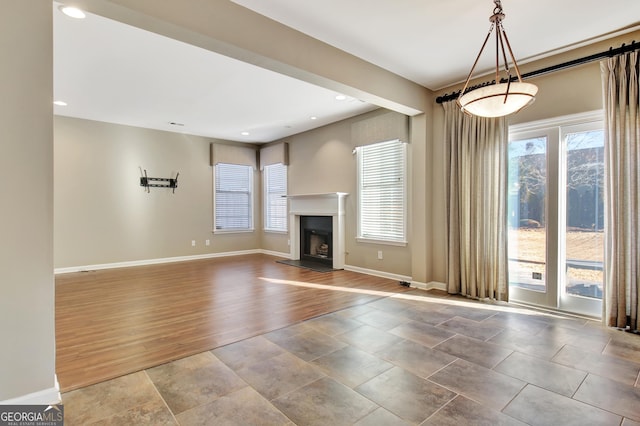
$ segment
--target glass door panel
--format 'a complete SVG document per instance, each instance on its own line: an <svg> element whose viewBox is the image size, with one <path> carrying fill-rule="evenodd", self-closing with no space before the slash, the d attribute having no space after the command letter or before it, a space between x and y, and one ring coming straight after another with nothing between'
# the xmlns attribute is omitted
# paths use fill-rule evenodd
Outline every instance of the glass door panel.
<svg viewBox="0 0 640 426"><path fill-rule="evenodd" d="M600 129L586 131L572 132L565 134L565 156L564 181L566 188L564 203L565 225L563 233L564 252L561 262L561 280L564 288L561 294L561 303L564 308L583 313L598 315L600 311L604 276L604 132Z"/></svg>
<svg viewBox="0 0 640 426"><path fill-rule="evenodd" d="M520 298L526 295L521 290L546 293L547 289L546 283L547 223L547 137L536 137L510 142L508 152L508 242L509 268L509 281L512 298Z"/></svg>

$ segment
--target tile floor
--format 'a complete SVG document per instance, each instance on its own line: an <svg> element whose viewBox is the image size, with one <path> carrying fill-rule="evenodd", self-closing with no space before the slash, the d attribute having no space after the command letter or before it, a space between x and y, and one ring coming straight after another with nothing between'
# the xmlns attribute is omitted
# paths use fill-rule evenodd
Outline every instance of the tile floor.
<svg viewBox="0 0 640 426"><path fill-rule="evenodd" d="M384 298L163 365L63 394L65 425L379 425L624 425L640 425L640 336L605 328L593 321L563 317L510 306L489 305L436 293L416 291L408 295Z"/></svg>

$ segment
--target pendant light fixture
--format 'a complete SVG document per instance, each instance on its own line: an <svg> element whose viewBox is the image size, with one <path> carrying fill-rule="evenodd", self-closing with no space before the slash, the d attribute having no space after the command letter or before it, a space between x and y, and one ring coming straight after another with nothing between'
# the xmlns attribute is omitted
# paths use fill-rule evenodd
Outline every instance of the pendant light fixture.
<svg viewBox="0 0 640 426"><path fill-rule="evenodd" d="M491 26L478 55L470 71L463 88L457 101L463 112L481 117L501 117L517 112L532 103L538 90L536 85L523 82L521 76L518 65L514 56L502 23L505 16L502 10L501 0L493 0L496 5L490 18ZM481 55L495 28L496 34L496 41L495 82L470 90L466 93L471 77ZM517 76L517 81L513 81L506 54L505 47L508 51ZM501 53L504 65L505 82L500 82L500 70L499 63Z"/></svg>

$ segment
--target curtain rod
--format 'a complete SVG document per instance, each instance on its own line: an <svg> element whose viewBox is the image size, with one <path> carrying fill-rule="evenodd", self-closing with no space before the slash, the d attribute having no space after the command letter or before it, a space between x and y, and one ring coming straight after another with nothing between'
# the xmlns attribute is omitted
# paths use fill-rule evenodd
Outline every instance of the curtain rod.
<svg viewBox="0 0 640 426"><path fill-rule="evenodd" d="M640 49L640 43L633 40L630 45L621 44L621 47L615 48L610 47L609 50L584 57L562 63L537 70L522 74L521 76L523 80L529 77L538 76L569 68L601 59L615 56ZM439 104L457 99L460 94L460 90L437 97L435 102ZM495 80L469 87L466 92L482 87L495 84ZM511 81L517 80L517 76L512 76ZM506 83L507 79L503 78L500 83Z"/></svg>

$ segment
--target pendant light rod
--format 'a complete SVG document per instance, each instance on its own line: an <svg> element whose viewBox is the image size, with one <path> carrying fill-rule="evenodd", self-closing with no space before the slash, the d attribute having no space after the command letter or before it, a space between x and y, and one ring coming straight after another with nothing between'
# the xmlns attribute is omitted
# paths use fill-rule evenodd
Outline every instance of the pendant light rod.
<svg viewBox="0 0 640 426"><path fill-rule="evenodd" d="M596 61L601 59L608 58L623 54L640 49L640 43L634 40L631 44L627 45L623 43L620 47L614 49L610 46L609 50L565 62L526 73L520 77L526 78L544 75L576 66ZM461 90L440 96L436 98L436 103L440 104L458 99ZM495 83L495 81L483 83L469 87L470 90L486 86ZM510 78L511 81L518 79L515 76ZM507 82L507 79L502 79L501 82ZM519 74L519 70L515 71Z"/></svg>

